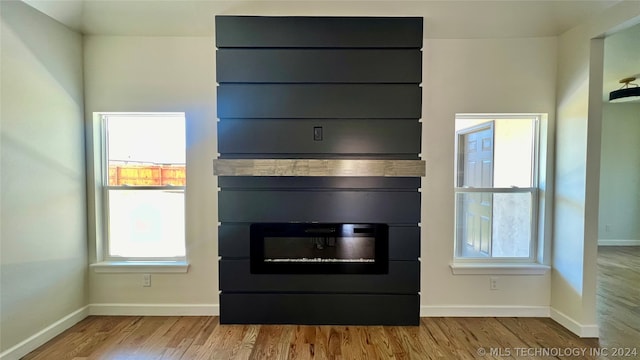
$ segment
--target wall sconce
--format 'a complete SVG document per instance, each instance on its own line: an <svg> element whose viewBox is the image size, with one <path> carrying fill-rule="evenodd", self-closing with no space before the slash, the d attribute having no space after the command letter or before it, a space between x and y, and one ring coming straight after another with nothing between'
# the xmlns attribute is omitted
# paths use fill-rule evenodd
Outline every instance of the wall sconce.
<svg viewBox="0 0 640 360"><path fill-rule="evenodd" d="M629 77L623 79L619 81L623 85L620 89L610 92L609 99L610 102L621 102L640 101L640 86L637 84L631 82L637 79L634 77Z"/></svg>

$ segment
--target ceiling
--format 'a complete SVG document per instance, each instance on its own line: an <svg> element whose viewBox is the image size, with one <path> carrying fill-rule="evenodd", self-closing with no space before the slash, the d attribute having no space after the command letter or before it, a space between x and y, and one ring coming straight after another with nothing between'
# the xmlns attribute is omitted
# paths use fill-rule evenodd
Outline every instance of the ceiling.
<svg viewBox="0 0 640 360"><path fill-rule="evenodd" d="M248 15L281 16L288 15L311 16L315 15L338 16L421 16L425 18L425 37L448 39L540 37L559 35L620 2L622 0L499 0L495 1L479 0L409 0L350 0L300 0L290 1L256 0L251 1L231 0L221 1L199 0L21 0L80 33L91 35L191 36L214 36L214 15ZM605 44L605 58L603 100L607 101L609 91L619 88L618 80L635 74L640 78L640 32L640 24L607 37Z"/></svg>
<svg viewBox="0 0 640 360"><path fill-rule="evenodd" d="M556 36L621 1L619 0L553 0L549 1L531 0L500 0L496 1L474 0L448 0L444 1L418 0L409 1L331 0L320 1L312 0L279 1L265 0L244 1L238 0L215 1L203 0L197 1L191 0L22 0L26 3L75 30L85 34L98 35L196 36L212 36L214 31L213 15L302 15L423 16L425 20L425 37L430 38L490 38Z"/></svg>

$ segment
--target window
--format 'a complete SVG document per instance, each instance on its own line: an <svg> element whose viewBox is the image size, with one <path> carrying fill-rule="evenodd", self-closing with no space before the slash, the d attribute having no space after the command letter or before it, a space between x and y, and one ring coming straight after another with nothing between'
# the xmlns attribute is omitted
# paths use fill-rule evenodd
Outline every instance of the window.
<svg viewBox="0 0 640 360"><path fill-rule="evenodd" d="M455 254L456 260L526 262L535 262L537 249L538 169L538 151L539 117L530 115L457 115L456 119L455 212Z"/></svg>
<svg viewBox="0 0 640 360"><path fill-rule="evenodd" d="M185 199L186 173L185 160L186 154L185 115L181 113L165 113L139 114L102 114L103 150L102 173L105 234L107 239L104 245L105 260L112 261L155 260L185 260Z"/></svg>

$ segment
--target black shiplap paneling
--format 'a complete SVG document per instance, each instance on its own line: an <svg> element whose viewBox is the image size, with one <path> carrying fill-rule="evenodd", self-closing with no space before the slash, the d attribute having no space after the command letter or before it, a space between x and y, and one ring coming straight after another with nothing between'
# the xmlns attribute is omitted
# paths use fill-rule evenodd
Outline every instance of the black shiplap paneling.
<svg viewBox="0 0 640 360"><path fill-rule="evenodd" d="M325 49L321 50L313 49L219 49L217 53L217 83L412 83L417 84L421 82L422 75L421 53L419 49Z"/></svg>
<svg viewBox="0 0 640 360"><path fill-rule="evenodd" d="M421 142L421 124L416 120L382 120L378 119L364 120L343 119L339 120L316 119L312 120L288 119L253 119L251 120L223 120L218 123L218 132L219 136L218 149L219 153L252 154L264 153L275 154L284 154L288 153L305 154L409 154L414 155L420 152ZM314 139L314 130L317 126L322 129L323 138L319 141Z"/></svg>
<svg viewBox="0 0 640 360"><path fill-rule="evenodd" d="M248 259L250 252L250 224L246 223L238 224L233 224L225 223L220 226L218 230L219 255L225 258L239 258ZM405 226L401 227L389 226L389 256L390 260L417 260L420 254L420 239L419 228L416 226Z"/></svg>
<svg viewBox="0 0 640 360"><path fill-rule="evenodd" d="M219 256L226 258L238 258L249 259L250 253L250 224L235 224L223 223L218 228L218 248Z"/></svg>
<svg viewBox="0 0 640 360"><path fill-rule="evenodd" d="M249 48L264 47L338 48L422 48L422 41L423 19L418 17L278 17L235 16L215 16L216 46L220 48L231 47L245 47Z"/></svg>
<svg viewBox="0 0 640 360"><path fill-rule="evenodd" d="M221 259L220 264L220 289L224 292L310 292L319 293L324 292L347 293L372 293L405 294L418 293L420 286L419 270L421 264L417 261L389 261L389 274L251 274L249 270L249 260L231 260Z"/></svg>
<svg viewBox="0 0 640 360"><path fill-rule="evenodd" d="M415 326L419 324L419 295L351 294L258 294L236 293L221 293L220 298L220 323L225 324L297 324L320 325L362 325Z"/></svg>
<svg viewBox="0 0 640 360"><path fill-rule="evenodd" d="M420 215L420 178L339 177L219 177L219 212L219 230L221 309L221 323L266 323L390 325L418 325L419 319L420 231L417 225ZM216 16L218 103L220 158L328 158L417 159L420 149L421 83L422 18ZM289 221L389 223L389 255L392 260L389 275L249 274L249 223ZM313 126L322 126L323 141L313 141ZM412 293L408 295L381 294L387 291ZM315 293L300 294L301 289Z"/></svg>
<svg viewBox="0 0 640 360"><path fill-rule="evenodd" d="M421 249L420 245L421 241L420 236L420 228L417 226L411 226L401 227L389 226L389 256L390 260L417 260L420 256ZM421 271L418 268L418 273Z"/></svg>
<svg viewBox="0 0 640 360"><path fill-rule="evenodd" d="M354 223L418 224L420 216L420 193L416 192L360 191L228 191L224 190L219 192L219 221L224 222L289 222L293 221L304 222Z"/></svg>
<svg viewBox="0 0 640 360"><path fill-rule="evenodd" d="M416 119L421 118L421 88L415 85L405 84L306 84L221 84L217 89L217 106L219 118L326 118L391 119L397 118Z"/></svg>
<svg viewBox="0 0 640 360"><path fill-rule="evenodd" d="M297 189L369 189L392 190L403 190L414 191L420 187L421 183L420 178L412 177L314 177L250 176L218 176L218 186L223 189L288 189L292 190Z"/></svg>

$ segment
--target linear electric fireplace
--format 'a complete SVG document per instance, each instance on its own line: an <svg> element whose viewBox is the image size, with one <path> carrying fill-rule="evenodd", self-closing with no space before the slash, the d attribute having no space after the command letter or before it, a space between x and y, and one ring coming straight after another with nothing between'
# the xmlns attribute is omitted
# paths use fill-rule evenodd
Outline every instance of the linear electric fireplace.
<svg viewBox="0 0 640 360"><path fill-rule="evenodd" d="M250 258L251 274L294 274L298 273L313 274L383 274L388 272L388 226L383 224L299 223L253 223L250 228Z"/></svg>

